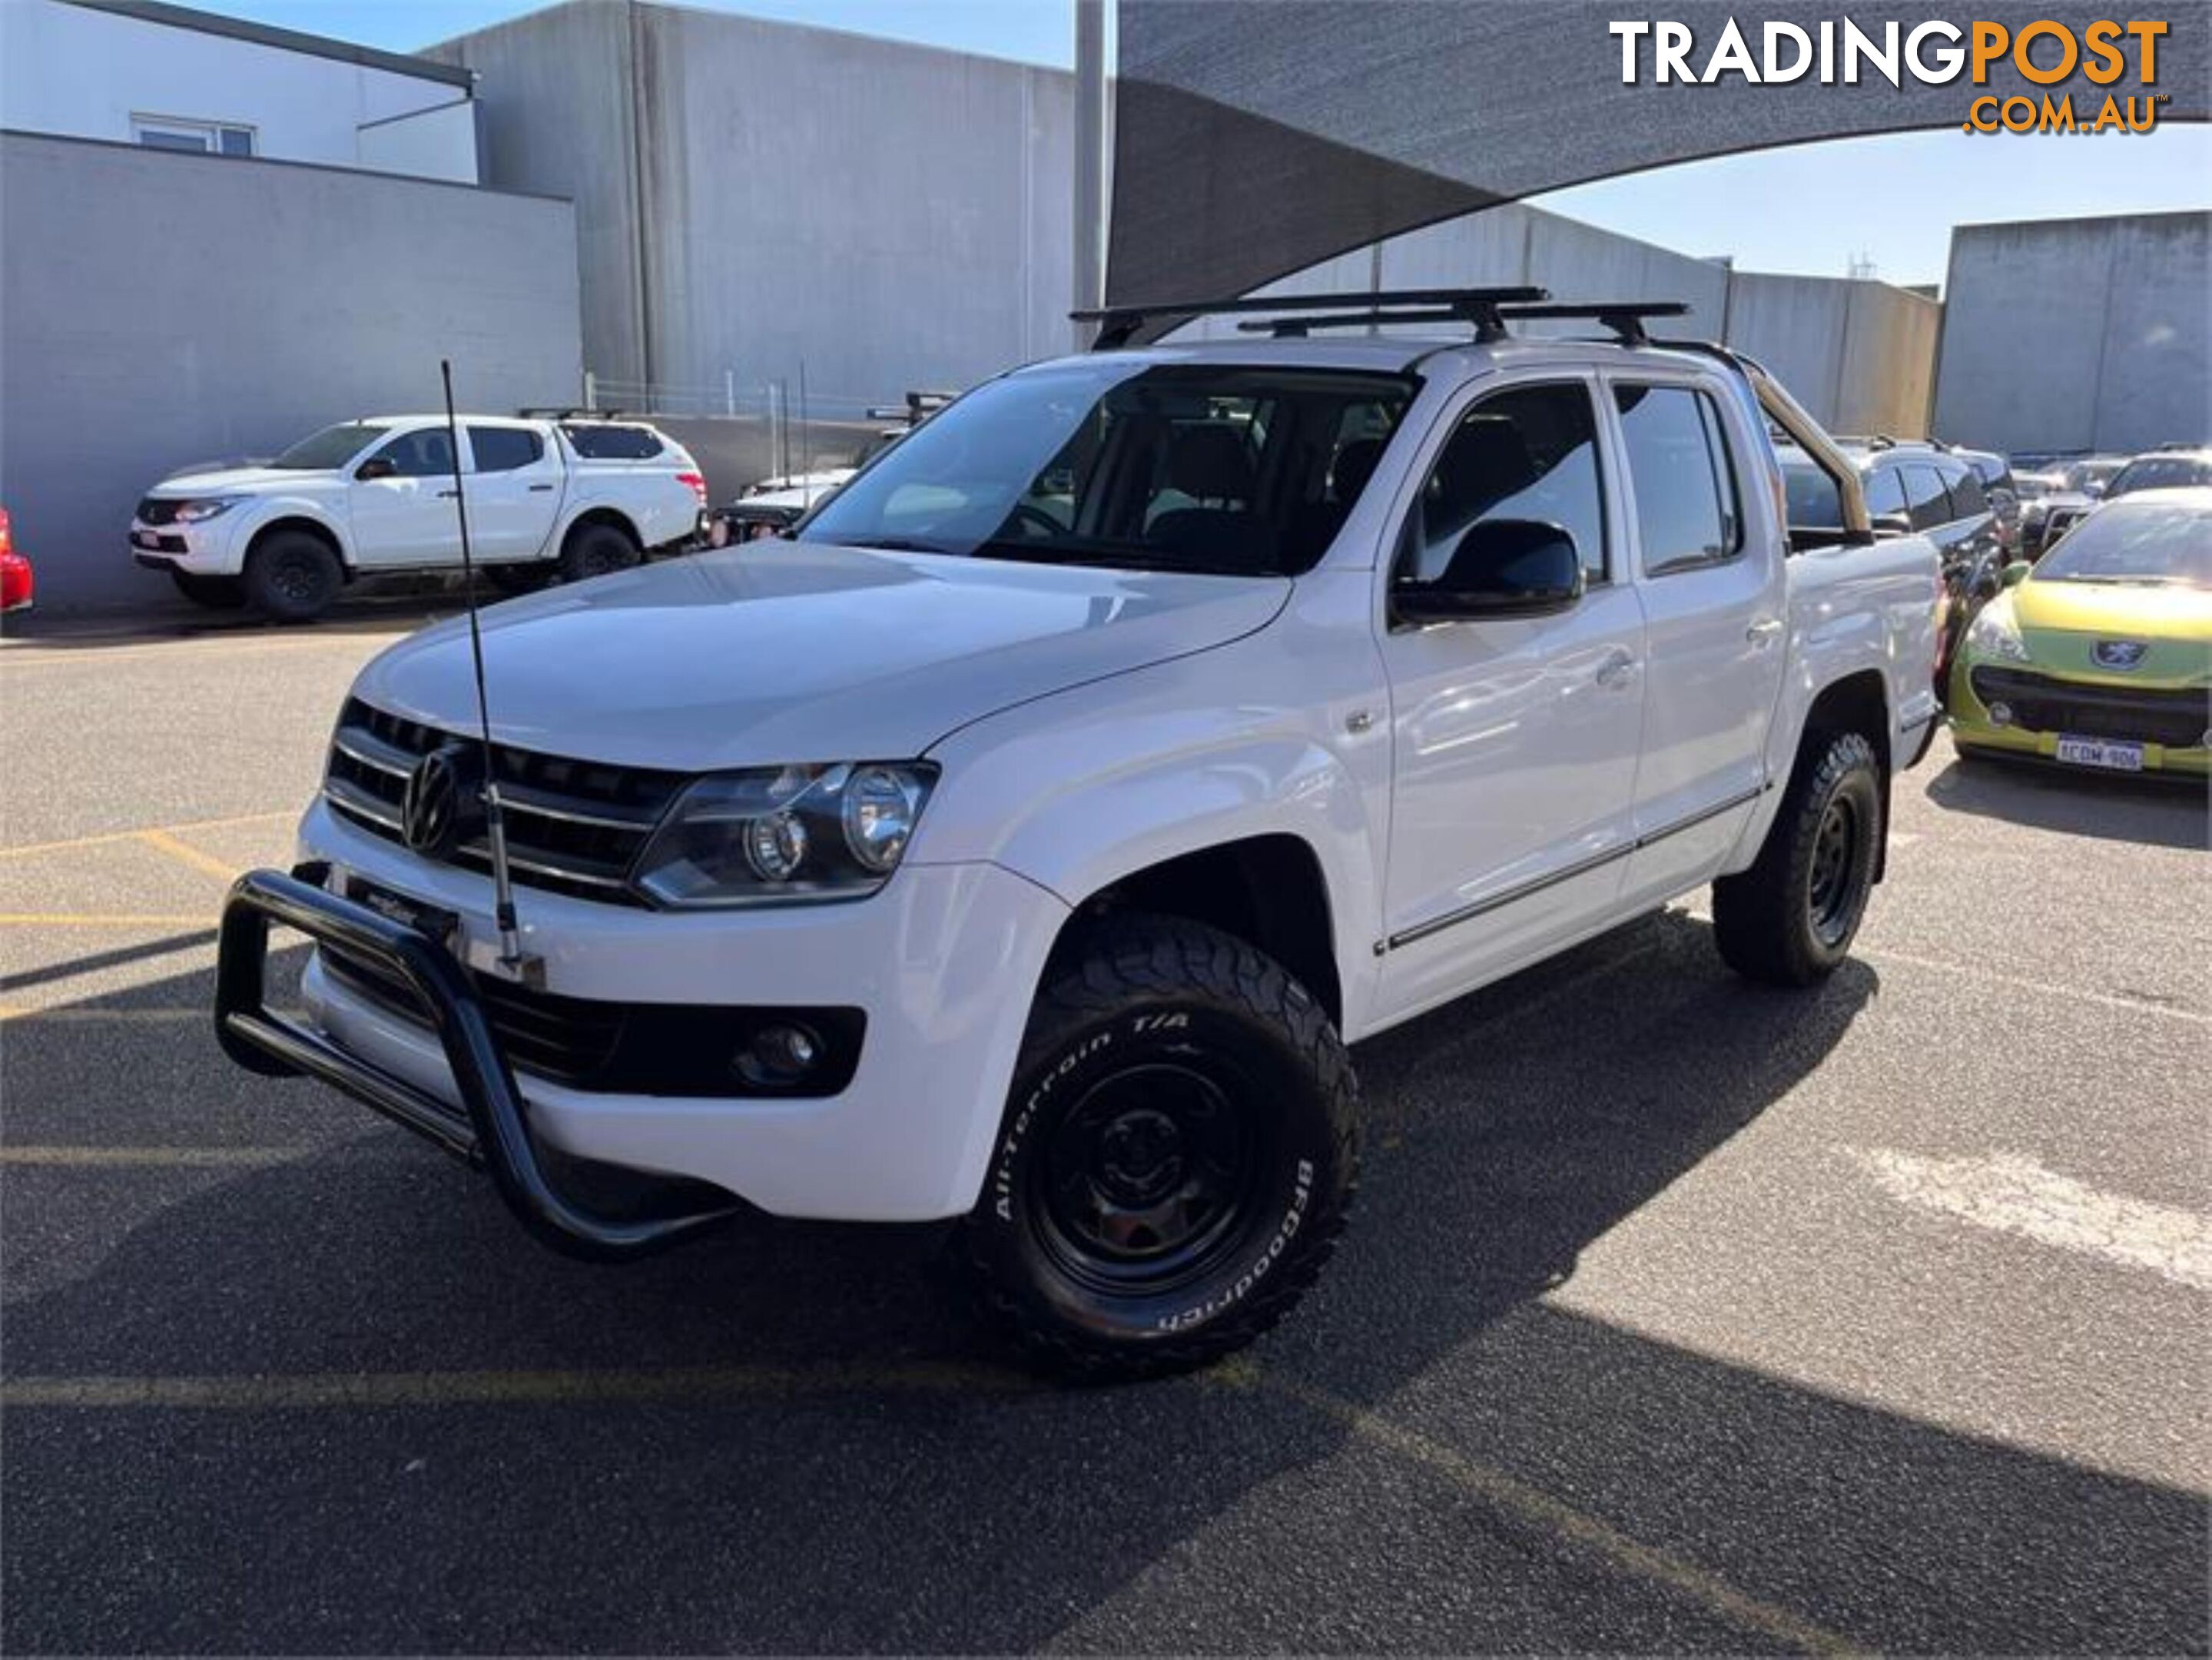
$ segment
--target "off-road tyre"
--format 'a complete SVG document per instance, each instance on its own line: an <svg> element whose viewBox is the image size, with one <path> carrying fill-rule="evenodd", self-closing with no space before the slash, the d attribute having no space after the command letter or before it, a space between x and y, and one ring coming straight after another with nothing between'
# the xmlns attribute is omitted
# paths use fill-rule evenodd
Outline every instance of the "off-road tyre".
<svg viewBox="0 0 2212 1660"><path fill-rule="evenodd" d="M1253 1341L1295 1304L1331 1255L1357 1189L1358 1085L1342 1043L1318 1000L1277 964L1238 938L1184 919L1133 914L1095 925L1057 952L1031 1012L981 1197L958 1233L957 1253L988 1320L1007 1334L1030 1365L1064 1382L1101 1383L1164 1375L1206 1365Z"/></svg>
<svg viewBox="0 0 2212 1660"><path fill-rule="evenodd" d="M224 610L241 608L246 602L245 583L238 577L198 574L172 568L168 575L179 593L194 604L208 609Z"/></svg>
<svg viewBox="0 0 2212 1660"><path fill-rule="evenodd" d="M245 596L256 610L279 622L303 622L319 615L335 601L344 584L344 570L337 553L319 538L303 531L276 531L258 540L247 556L244 575Z"/></svg>
<svg viewBox="0 0 2212 1660"><path fill-rule="evenodd" d="M528 563L492 564L483 568L484 575L493 587L504 596L518 596L535 592L545 587L556 575L556 561L540 561Z"/></svg>
<svg viewBox="0 0 2212 1660"><path fill-rule="evenodd" d="M605 522L587 522L573 526L565 539L556 562L559 575L564 582L580 581L637 566L642 556L639 544L621 529Z"/></svg>
<svg viewBox="0 0 2212 1660"><path fill-rule="evenodd" d="M1750 869L1713 883L1713 936L1723 959L1737 972L1754 981L1785 987L1807 987L1826 978L1846 957L1865 912L1886 832L1885 800L1874 745L1861 733L1817 734L1805 745L1761 851Z"/></svg>

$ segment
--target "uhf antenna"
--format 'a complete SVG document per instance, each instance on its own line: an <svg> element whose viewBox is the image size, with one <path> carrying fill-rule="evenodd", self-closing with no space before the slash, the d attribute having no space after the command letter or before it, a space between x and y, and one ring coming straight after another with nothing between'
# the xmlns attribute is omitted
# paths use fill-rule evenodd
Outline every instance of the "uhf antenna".
<svg viewBox="0 0 2212 1660"><path fill-rule="evenodd" d="M521 951L489 711L481 633L449 360L440 360L454 497L456 504L482 749L483 778L482 792L495 892L495 921L499 937L501 966L517 980L528 979L526 959Z"/></svg>

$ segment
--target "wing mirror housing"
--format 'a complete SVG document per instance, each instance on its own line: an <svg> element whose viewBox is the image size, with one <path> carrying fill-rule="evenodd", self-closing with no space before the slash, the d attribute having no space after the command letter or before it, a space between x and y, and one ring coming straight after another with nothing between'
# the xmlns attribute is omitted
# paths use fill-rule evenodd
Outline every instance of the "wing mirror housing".
<svg viewBox="0 0 2212 1660"><path fill-rule="evenodd" d="M1395 620L1413 623L1546 616L1570 610L1583 595L1584 578L1581 556L1572 534L1559 525L1525 520L1496 520L1476 524L1462 536L1443 573L1433 582L1402 585L1394 591L1392 609Z"/></svg>
<svg viewBox="0 0 2212 1660"><path fill-rule="evenodd" d="M387 458L374 457L360 464L354 475L357 481L368 482L397 477L399 472L396 463Z"/></svg>
<svg viewBox="0 0 2212 1660"><path fill-rule="evenodd" d="M2019 586L2030 574L2034 567L2027 561L2016 561L2004 566L2001 575L2002 587L2008 589Z"/></svg>

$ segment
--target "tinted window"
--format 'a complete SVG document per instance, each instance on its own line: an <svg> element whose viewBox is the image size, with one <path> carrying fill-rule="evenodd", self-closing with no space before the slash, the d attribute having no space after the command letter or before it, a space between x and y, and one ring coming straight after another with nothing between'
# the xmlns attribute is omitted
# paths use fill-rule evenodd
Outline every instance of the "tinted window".
<svg viewBox="0 0 2212 1660"><path fill-rule="evenodd" d="M2212 465L2194 457L2181 455L2154 455L2138 458L2124 465L2111 481L2106 491L2107 499L2116 498L2139 489L2192 486L2212 483Z"/></svg>
<svg viewBox="0 0 2212 1660"><path fill-rule="evenodd" d="M471 426L467 429L477 471L486 472L510 471L532 466L543 457L543 441L536 433L521 428Z"/></svg>
<svg viewBox="0 0 2212 1660"><path fill-rule="evenodd" d="M1036 562L1244 575L1296 574L1318 559L1365 484L1416 385L1408 377L1185 363L1147 366L1104 355L1003 377L981 386L913 431L811 514L798 539Z"/></svg>
<svg viewBox="0 0 2212 1660"><path fill-rule="evenodd" d="M1533 520L1559 526L1573 536L1589 581L1603 581L1607 569L1595 417L1589 391L1579 383L1518 388L1484 399L1467 412L1438 457L1409 520L1399 581L1432 582L1443 575L1461 538L1475 524L1498 520Z"/></svg>
<svg viewBox="0 0 2212 1660"><path fill-rule="evenodd" d="M1907 511L1904 488L1897 468L1892 467L1876 467L1864 473L1863 481L1867 508L1870 517L1904 516Z"/></svg>
<svg viewBox="0 0 2212 1660"><path fill-rule="evenodd" d="M424 429L396 437L377 452L376 459L392 461L398 476L405 477L450 477L454 470L451 441L444 429Z"/></svg>
<svg viewBox="0 0 2212 1660"><path fill-rule="evenodd" d="M1981 481L1972 467L1961 471L1949 481L1950 517L1959 519L1978 516L1989 511L1989 502Z"/></svg>
<svg viewBox="0 0 2212 1660"><path fill-rule="evenodd" d="M1740 508L1733 471L1718 412L1709 396L1684 387L1617 386L1614 392L1622 423L1645 575L1651 575L1731 557L1741 548Z"/></svg>
<svg viewBox="0 0 2212 1660"><path fill-rule="evenodd" d="M349 423L326 428L289 448L270 464L273 467L292 470L324 471L339 468L388 428L379 424Z"/></svg>
<svg viewBox="0 0 2212 1660"><path fill-rule="evenodd" d="M564 424L562 430L578 455L587 459L624 460L647 460L661 454L664 447L658 435L645 427L596 423Z"/></svg>
<svg viewBox="0 0 2212 1660"><path fill-rule="evenodd" d="M1949 517L1949 505L1942 474L1930 465L1914 464L1899 467L1905 492L1906 506L1913 529L1918 530L1946 523Z"/></svg>

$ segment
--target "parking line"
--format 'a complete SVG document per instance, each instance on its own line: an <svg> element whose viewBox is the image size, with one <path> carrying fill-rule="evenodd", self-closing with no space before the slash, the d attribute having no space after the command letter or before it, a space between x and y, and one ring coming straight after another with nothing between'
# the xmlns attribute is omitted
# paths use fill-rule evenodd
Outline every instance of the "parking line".
<svg viewBox="0 0 2212 1660"><path fill-rule="evenodd" d="M292 818L297 816L296 807L194 821L169 825L99 833L83 836L0 848L0 860L79 850L131 841L153 834L169 836Z"/></svg>
<svg viewBox="0 0 2212 1660"><path fill-rule="evenodd" d="M226 883L234 879L238 873L236 868L185 842L166 830L152 829L137 832L136 838L141 843Z"/></svg>
<svg viewBox="0 0 2212 1660"><path fill-rule="evenodd" d="M1328 1392L1231 1362L1223 1381L1259 1388L1335 1420L1358 1436L1426 1468L1483 1503L1543 1532L1591 1551L1633 1576L1683 1594L1723 1618L1776 1642L1811 1653L1833 1655L1858 1653L1860 1646L1790 1610L1749 1595L1692 1563L1629 1536L1612 1525L1525 1481Z"/></svg>
<svg viewBox="0 0 2212 1660"><path fill-rule="evenodd" d="M1890 950L1854 946L1854 954L1877 963L1887 962L1949 973L2058 998L2075 1000L2132 1012L2158 1015L2199 1025L2212 1025L2212 1015L2148 998L2110 994L2010 975L1968 964Z"/></svg>
<svg viewBox="0 0 2212 1660"><path fill-rule="evenodd" d="M457 1406L514 1403L586 1405L747 1397L823 1395L876 1390L929 1394L1042 1394L1048 1386L1023 1373L968 1362L920 1362L801 1367L755 1365L647 1371L342 1373L162 1377L18 1377L0 1380L0 1408L276 1410Z"/></svg>
<svg viewBox="0 0 2212 1660"><path fill-rule="evenodd" d="M271 1164L289 1162L307 1155L313 1149L298 1147L121 1146L30 1145L0 1145L0 1165L61 1167L209 1167Z"/></svg>

